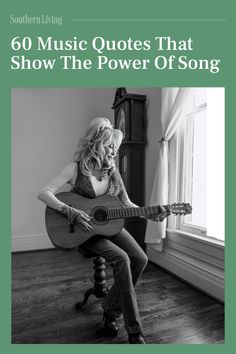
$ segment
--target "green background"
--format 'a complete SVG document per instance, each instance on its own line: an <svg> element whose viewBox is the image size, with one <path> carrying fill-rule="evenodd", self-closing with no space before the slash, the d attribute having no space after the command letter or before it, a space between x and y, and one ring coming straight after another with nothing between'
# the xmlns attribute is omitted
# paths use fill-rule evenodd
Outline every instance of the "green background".
<svg viewBox="0 0 236 354"><path fill-rule="evenodd" d="M234 185L235 177L234 141L235 123L235 94L233 78L235 77L235 60L233 55L235 48L233 8L233 1L165 1L161 2L148 0L142 2L121 0L117 1L82 2L78 1L48 2L42 0L36 3L32 1L9 1L1 10L1 39L0 72L1 82L0 93L1 115L0 143L1 163L1 259L1 294L0 309L1 327L0 336L2 353L34 353L49 352L61 353L95 352L117 352L124 348L117 345L30 345L11 344L11 148L11 87L118 87L122 86L137 87L191 87L216 86L225 87L226 99L226 114L225 118L226 132L226 208L225 212L226 228L226 290L225 305L226 309L225 344L213 345L148 345L144 348L137 346L123 349L138 352L192 353L205 352L212 353L223 352L232 353L234 345L236 318L235 264L234 260L236 247L233 224L235 191ZM147 70L95 70L65 70L57 69L51 71L10 70L10 56L23 54L33 58L53 58L57 53L48 52L40 53L33 51L25 53L14 53L10 48L11 39L16 36L44 37L53 36L62 39L69 39L74 36L89 40L96 36L102 36L107 39L150 39L157 36L171 36L177 40L192 38L194 42L194 52L169 54L186 55L190 58L221 58L219 74L213 74L208 71L192 70L181 71L175 70L156 70L155 68ZM42 13L57 16L63 16L63 26L49 25L11 25L9 19L10 15L22 16L26 14L39 17ZM143 56L139 53L117 53L113 52L108 55L113 58L126 57L131 58ZM224 213L220 204L215 209L216 220ZM93 51L88 51L81 56L93 58L97 54ZM153 58L157 53L149 52L144 55ZM71 21L75 18L83 21ZM158 53L163 55L168 53Z"/></svg>

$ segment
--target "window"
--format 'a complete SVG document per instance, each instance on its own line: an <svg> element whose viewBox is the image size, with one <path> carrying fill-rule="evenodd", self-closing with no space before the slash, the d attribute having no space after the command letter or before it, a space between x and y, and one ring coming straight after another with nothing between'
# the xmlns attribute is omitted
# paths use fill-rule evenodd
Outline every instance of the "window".
<svg viewBox="0 0 236 354"><path fill-rule="evenodd" d="M185 216L179 216L170 222L170 227L174 227L178 230L212 239L224 241L224 90L220 88L198 88L192 90L192 95L190 101L182 118L175 136L170 143L170 201L176 200L188 202L193 206L192 214Z"/></svg>

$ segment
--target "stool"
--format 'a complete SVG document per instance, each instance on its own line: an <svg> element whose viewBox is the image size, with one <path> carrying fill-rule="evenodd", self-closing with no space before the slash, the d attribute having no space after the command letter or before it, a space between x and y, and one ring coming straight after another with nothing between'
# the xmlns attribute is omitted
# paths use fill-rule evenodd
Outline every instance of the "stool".
<svg viewBox="0 0 236 354"><path fill-rule="evenodd" d="M106 275L105 271L106 265L106 261L104 258L82 248L82 247L78 247L78 252L82 254L85 258L95 258L93 261L93 268L95 269L94 276L94 287L90 288L85 292L83 301L77 303L76 302L75 307L78 312L87 302L89 297L92 295L96 296L96 298L102 298L106 296L109 290L108 287L106 280Z"/></svg>

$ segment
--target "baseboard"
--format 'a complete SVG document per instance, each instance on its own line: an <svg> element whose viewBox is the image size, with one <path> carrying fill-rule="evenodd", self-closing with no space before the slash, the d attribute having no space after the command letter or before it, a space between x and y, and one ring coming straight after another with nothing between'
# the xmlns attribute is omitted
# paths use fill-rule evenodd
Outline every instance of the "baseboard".
<svg viewBox="0 0 236 354"><path fill-rule="evenodd" d="M27 235L29 236L24 236L12 237L12 252L17 252L38 250L45 249L54 248L47 235Z"/></svg>
<svg viewBox="0 0 236 354"><path fill-rule="evenodd" d="M197 262L196 261L191 262L191 260L182 254L175 253L158 252L153 245L147 245L147 255L149 260L176 275L182 279L195 287L212 296L222 302L224 302L224 273L218 269L211 266L207 267L206 262L201 263L201 261Z"/></svg>

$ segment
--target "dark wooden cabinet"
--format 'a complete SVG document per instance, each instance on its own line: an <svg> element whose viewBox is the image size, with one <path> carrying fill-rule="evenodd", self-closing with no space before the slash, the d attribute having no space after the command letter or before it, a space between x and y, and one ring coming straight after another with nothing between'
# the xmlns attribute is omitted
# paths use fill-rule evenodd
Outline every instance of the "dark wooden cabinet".
<svg viewBox="0 0 236 354"><path fill-rule="evenodd" d="M137 94L128 93L125 88L118 88L116 92L115 99L112 107L114 111L115 127L119 129L123 132L123 140L119 150L119 155L118 159L119 163L119 169L131 201L140 206L144 206L145 198L144 192L145 190L145 156L146 134L146 125L145 108L146 96ZM144 240L146 225L146 220L139 218L126 219L126 228L133 236L143 249L145 249Z"/></svg>

